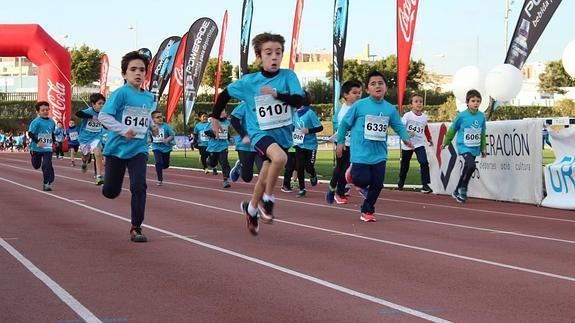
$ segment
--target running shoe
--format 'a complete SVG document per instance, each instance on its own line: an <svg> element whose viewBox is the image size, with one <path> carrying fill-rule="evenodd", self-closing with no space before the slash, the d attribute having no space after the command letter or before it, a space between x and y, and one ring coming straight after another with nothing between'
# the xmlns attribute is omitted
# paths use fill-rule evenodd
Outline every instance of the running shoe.
<svg viewBox="0 0 575 323"><path fill-rule="evenodd" d="M329 204L333 204L335 200L335 192L330 186L329 189L327 193L326 194L325 198L327 203Z"/></svg>
<svg viewBox="0 0 575 323"><path fill-rule="evenodd" d="M230 177L232 181L232 182L236 182L239 178L241 174L241 165L240 160L237 160L230 172Z"/></svg>
<svg viewBox="0 0 575 323"><path fill-rule="evenodd" d="M273 210L274 202L270 201L264 201L262 200L259 205L259 217L261 221L267 224L272 224L274 220Z"/></svg>
<svg viewBox="0 0 575 323"><path fill-rule="evenodd" d="M223 182L223 188L230 188L231 186L228 180L229 179L224 179Z"/></svg>
<svg viewBox="0 0 575 323"><path fill-rule="evenodd" d="M422 187L421 192L425 194L428 194L433 192L433 191L430 187L429 185L425 184Z"/></svg>
<svg viewBox="0 0 575 323"><path fill-rule="evenodd" d="M103 177L101 175L97 175L95 179L95 184L98 185L102 185L104 182Z"/></svg>
<svg viewBox="0 0 575 323"><path fill-rule="evenodd" d="M336 194L334 198L336 203L339 204L348 204L348 199L344 196L340 196Z"/></svg>
<svg viewBox="0 0 575 323"><path fill-rule="evenodd" d="M216 168L213 168L212 173L214 175L218 175L218 172Z"/></svg>
<svg viewBox="0 0 575 323"><path fill-rule="evenodd" d="M250 202L248 201L244 201L242 202L241 203L241 208L246 220L247 227L251 234L257 237L259 230L258 218L257 214L253 216L249 214L248 209L248 207Z"/></svg>
<svg viewBox="0 0 575 323"><path fill-rule="evenodd" d="M133 225L130 231L130 236L131 241L136 242L146 242L148 241L146 237L142 233L142 229L139 227L135 227Z"/></svg>
<svg viewBox="0 0 575 323"><path fill-rule="evenodd" d="M157 181L156 184L158 186L162 186L163 185L163 181Z"/></svg>
<svg viewBox="0 0 575 323"><path fill-rule="evenodd" d="M376 220L375 216L371 213L366 212L362 212L360 219L365 222L376 222Z"/></svg>
<svg viewBox="0 0 575 323"><path fill-rule="evenodd" d="M43 186L43 191L52 191L51 186L51 184L49 183L44 183Z"/></svg>
<svg viewBox="0 0 575 323"><path fill-rule="evenodd" d="M368 191L368 189L366 188L358 188L358 190L363 199L367 199Z"/></svg>
<svg viewBox="0 0 575 323"><path fill-rule="evenodd" d="M87 171L87 165L84 161L81 166L81 169L82 173L86 173Z"/></svg>
<svg viewBox="0 0 575 323"><path fill-rule="evenodd" d="M301 189L301 191L300 189L296 195L296 197L301 198L301 197L305 197L306 195L306 191L307 193L306 189Z"/></svg>
<svg viewBox="0 0 575 323"><path fill-rule="evenodd" d="M204 168L204 172L205 174L209 174L209 170L206 168Z"/></svg>
<svg viewBox="0 0 575 323"><path fill-rule="evenodd" d="M310 177L310 182L312 186L316 186L318 184L318 180L317 175L315 176Z"/></svg>
<svg viewBox="0 0 575 323"><path fill-rule="evenodd" d="M289 193L293 192L293 191L291 187L282 186L281 189L282 192Z"/></svg>
<svg viewBox="0 0 575 323"><path fill-rule="evenodd" d="M452 193L452 197L459 203L464 203L465 201L460 195L460 191L461 190L457 189Z"/></svg>

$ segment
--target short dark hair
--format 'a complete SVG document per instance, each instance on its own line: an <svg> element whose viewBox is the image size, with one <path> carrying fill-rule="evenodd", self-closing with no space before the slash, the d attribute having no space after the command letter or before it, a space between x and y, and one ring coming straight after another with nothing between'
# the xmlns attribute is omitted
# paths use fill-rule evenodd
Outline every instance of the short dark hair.
<svg viewBox="0 0 575 323"><path fill-rule="evenodd" d="M423 94L422 96L421 94L416 92L417 93L412 93L409 98L409 102L412 103L412 101L415 97L419 97L423 98Z"/></svg>
<svg viewBox="0 0 575 323"><path fill-rule="evenodd" d="M122 57L121 64L121 68L122 74L126 74L129 63L133 60L142 60L144 63L146 71L147 71L149 63L149 60L147 56L137 51L131 51L126 54Z"/></svg>
<svg viewBox="0 0 575 323"><path fill-rule="evenodd" d="M348 94L354 87L362 88L362 84L357 80L353 79L345 82L343 84L341 88L341 95Z"/></svg>
<svg viewBox="0 0 575 323"><path fill-rule="evenodd" d="M368 87L369 81L372 77L381 77L386 85L387 85L387 83L384 76L381 72L377 70L373 70L368 74L366 78L365 83L366 88Z"/></svg>
<svg viewBox="0 0 575 323"><path fill-rule="evenodd" d="M482 100L482 96L481 96L480 92L474 89L470 90L469 90L466 95L466 103L468 103L471 98L476 97L477 97L481 100Z"/></svg>
<svg viewBox="0 0 575 323"><path fill-rule="evenodd" d="M261 57L261 55L262 45L267 42L277 42L281 44L282 52L284 51L285 39L282 35L278 34L274 34L267 32L256 35L252 40L252 44L256 57Z"/></svg>
<svg viewBox="0 0 575 323"><path fill-rule="evenodd" d="M49 103L46 101L39 101L35 104L35 108L37 112L41 109L39 108L43 106L48 106L49 108Z"/></svg>
<svg viewBox="0 0 575 323"><path fill-rule="evenodd" d="M303 99L302 102L302 106L310 106L311 104L311 96L309 92L308 91L304 91Z"/></svg>
<svg viewBox="0 0 575 323"><path fill-rule="evenodd" d="M162 114L162 112L158 110L154 110L151 114L151 116L152 116L159 113L160 114Z"/></svg>
<svg viewBox="0 0 575 323"><path fill-rule="evenodd" d="M105 102L106 99L105 98L101 93L93 93L89 96L89 100L91 104L96 104L99 100L103 100Z"/></svg>

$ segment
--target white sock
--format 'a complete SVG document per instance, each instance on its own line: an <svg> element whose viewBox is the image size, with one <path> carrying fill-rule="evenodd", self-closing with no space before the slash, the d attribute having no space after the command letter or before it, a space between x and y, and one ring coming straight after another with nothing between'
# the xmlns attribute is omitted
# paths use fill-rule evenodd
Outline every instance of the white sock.
<svg viewBox="0 0 575 323"><path fill-rule="evenodd" d="M251 201L248 206L248 212L251 216L255 216L257 213L257 209L258 211L257 207L253 207L251 203Z"/></svg>
<svg viewBox="0 0 575 323"><path fill-rule="evenodd" d="M270 202L275 203L275 199L274 195L269 195L265 193L264 193L262 198L264 202L265 201L272 201Z"/></svg>

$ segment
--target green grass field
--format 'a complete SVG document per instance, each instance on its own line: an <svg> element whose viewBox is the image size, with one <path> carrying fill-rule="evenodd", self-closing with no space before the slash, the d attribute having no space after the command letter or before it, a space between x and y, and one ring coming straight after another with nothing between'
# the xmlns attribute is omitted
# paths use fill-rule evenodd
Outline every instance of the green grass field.
<svg viewBox="0 0 575 323"><path fill-rule="evenodd" d="M198 150L184 152L182 151L176 151L172 152L170 165L180 167L201 168L199 158L199 154ZM331 173L334 165L333 152L323 150L317 152L317 159L315 164L319 179L329 180L331 177ZM396 184L399 172L399 161L400 151L396 149L389 151L385 180L385 184ZM410 168L406 181L406 185L416 185L420 184L419 165L414 155ZM543 164L553 163L554 157L552 150L545 150ZM233 166L237 159L237 153L234 151L230 151L229 156L230 165ZM149 163L154 164L154 159L153 154L150 154Z"/></svg>

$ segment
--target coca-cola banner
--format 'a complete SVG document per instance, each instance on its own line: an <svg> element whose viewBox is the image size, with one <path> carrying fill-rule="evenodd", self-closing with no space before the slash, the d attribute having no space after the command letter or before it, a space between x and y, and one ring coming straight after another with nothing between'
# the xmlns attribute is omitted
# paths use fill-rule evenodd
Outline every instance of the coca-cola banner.
<svg viewBox="0 0 575 323"><path fill-rule="evenodd" d="M180 43L181 37L177 36L171 36L164 40L160 46L156 54L152 71L150 82L150 92L154 95L156 103L159 100L164 90L171 75L173 64L178 47Z"/></svg>
<svg viewBox="0 0 575 323"><path fill-rule="evenodd" d="M173 69L169 87L167 107L167 114L166 121L169 123L172 117L175 113L183 91L183 62L185 50L185 46L187 39L187 33L183 35L175 57Z"/></svg>
<svg viewBox="0 0 575 323"><path fill-rule="evenodd" d="M241 27L240 52L240 77L245 74L249 73L248 66L249 44L250 42L251 26L253 11L253 4L252 0L244 0L243 5Z"/></svg>
<svg viewBox="0 0 575 323"><path fill-rule="evenodd" d="M215 88L214 102L217 102L218 93L220 81L222 64L223 60L223 56L227 26L228 12L226 9L224 16L222 26L222 32L220 38L219 50L218 57L218 61L216 77Z"/></svg>
<svg viewBox="0 0 575 323"><path fill-rule="evenodd" d="M302 0L297 0L297 1L293 26L291 44L290 54L289 69L294 70L296 60L300 26L303 9L304 1Z"/></svg>
<svg viewBox="0 0 575 323"><path fill-rule="evenodd" d="M109 67L109 60L107 55L103 54L101 58L101 62L100 81L100 93L106 97L107 95L107 83Z"/></svg>
<svg viewBox="0 0 575 323"><path fill-rule="evenodd" d="M185 123L188 123L190 118L197 95L198 90L209 58L210 53L218 33L218 28L216 23L210 18L204 17L195 21L191 26L188 32L188 38L186 42L184 58L184 97Z"/></svg>
<svg viewBox="0 0 575 323"><path fill-rule="evenodd" d="M505 63L513 65L521 69L538 40L543 32L554 13L562 0L526 0L523 6L506 56Z"/></svg>
<svg viewBox="0 0 575 323"><path fill-rule="evenodd" d="M418 0L397 0L397 52L398 95L398 108L401 113L403 100L409 67L410 57L413 40L416 21L418 4Z"/></svg>
<svg viewBox="0 0 575 323"><path fill-rule="evenodd" d="M343 66L346 41L347 30L348 12L349 0L335 0L334 3L333 30L333 70L332 81L334 93L332 115L339 104L341 85L343 74Z"/></svg>

